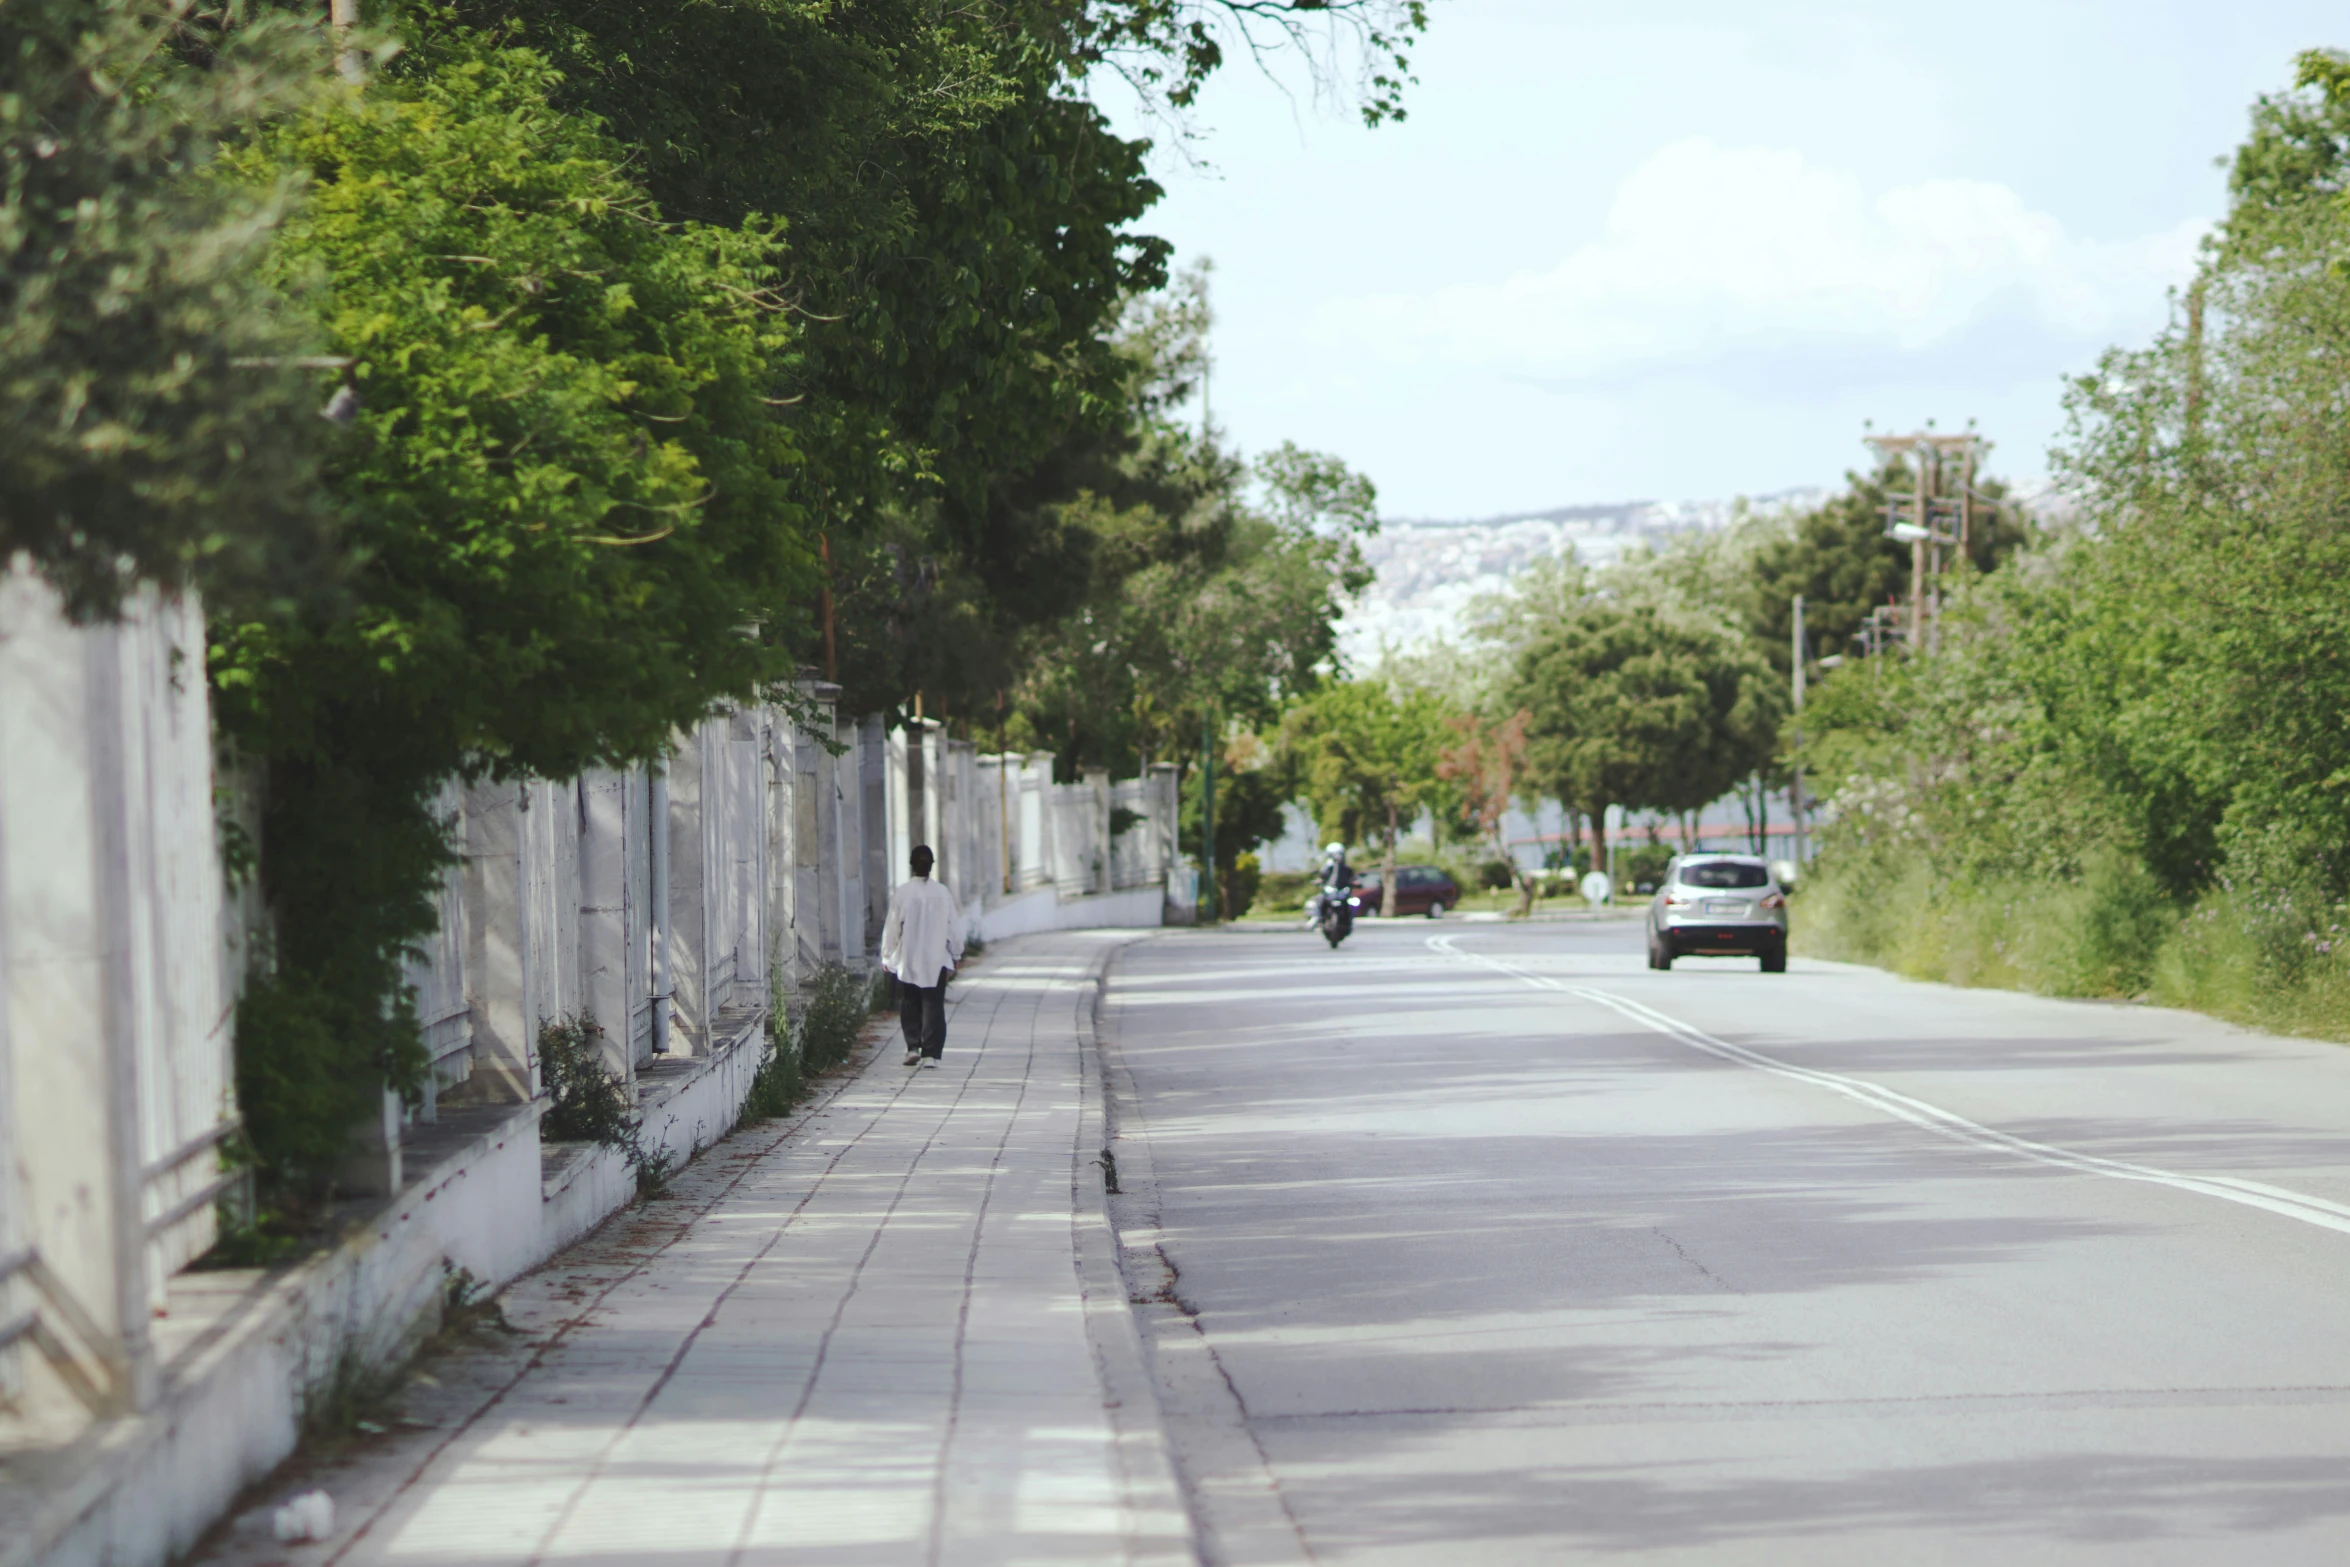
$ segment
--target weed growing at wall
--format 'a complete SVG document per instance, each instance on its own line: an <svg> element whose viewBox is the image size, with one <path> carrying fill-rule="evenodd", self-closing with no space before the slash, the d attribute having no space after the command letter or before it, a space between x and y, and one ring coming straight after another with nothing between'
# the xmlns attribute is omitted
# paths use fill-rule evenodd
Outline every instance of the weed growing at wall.
<svg viewBox="0 0 2350 1567"><path fill-rule="evenodd" d="M793 1029L803 1070L812 1075L846 1063L875 1005L875 988L869 979L839 964L824 964L815 971L803 989L800 1013Z"/></svg>
<svg viewBox="0 0 2350 1567"><path fill-rule="evenodd" d="M741 1120L747 1123L786 1116L802 1096L805 1084L798 1048L785 1013L780 1009L770 1010L765 1031L765 1054L745 1099ZM771 980L771 994L780 997L785 993L779 974Z"/></svg>
<svg viewBox="0 0 2350 1567"><path fill-rule="evenodd" d="M542 1140L592 1142L627 1153L634 1164L641 1158L637 1109L623 1076L607 1064L605 1031L590 1013L542 1024L537 1039L541 1078L549 1103L540 1123Z"/></svg>
<svg viewBox="0 0 2350 1567"><path fill-rule="evenodd" d="M744 1103L742 1118L745 1122L777 1118L789 1113L805 1093L809 1077L847 1062L869 1014L885 1005L887 975L867 977L838 964L823 964L813 973L793 1007L770 1013L767 1028L767 1050ZM774 982L774 994L785 994L779 975Z"/></svg>

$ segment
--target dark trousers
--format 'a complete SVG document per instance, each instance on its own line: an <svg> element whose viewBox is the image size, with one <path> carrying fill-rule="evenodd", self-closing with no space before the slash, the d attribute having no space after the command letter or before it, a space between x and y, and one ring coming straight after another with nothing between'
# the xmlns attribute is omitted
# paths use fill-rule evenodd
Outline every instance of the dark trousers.
<svg viewBox="0 0 2350 1567"><path fill-rule="evenodd" d="M933 1059L942 1057L946 1033L944 999L946 986L942 978L941 983L926 988L900 980L900 1016L907 1047Z"/></svg>

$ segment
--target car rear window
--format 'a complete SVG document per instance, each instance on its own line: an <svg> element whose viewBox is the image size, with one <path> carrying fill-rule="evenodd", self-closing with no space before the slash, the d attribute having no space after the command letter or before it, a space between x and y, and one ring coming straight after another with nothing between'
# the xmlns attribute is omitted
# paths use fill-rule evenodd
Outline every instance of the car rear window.
<svg viewBox="0 0 2350 1567"><path fill-rule="evenodd" d="M1683 885L1715 889L1759 888L1769 884L1768 872L1763 866L1727 861L1713 861L1683 865L1677 878Z"/></svg>

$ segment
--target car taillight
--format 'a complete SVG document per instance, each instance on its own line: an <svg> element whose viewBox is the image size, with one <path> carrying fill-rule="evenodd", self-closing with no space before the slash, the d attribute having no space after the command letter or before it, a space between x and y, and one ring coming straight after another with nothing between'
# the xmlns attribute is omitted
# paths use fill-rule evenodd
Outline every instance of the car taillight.
<svg viewBox="0 0 2350 1567"><path fill-rule="evenodd" d="M1668 908L1677 908L1688 907L1697 900L1691 897L1668 894L1665 901Z"/></svg>
<svg viewBox="0 0 2350 1567"><path fill-rule="evenodd" d="M1774 910L1785 907L1785 898L1781 894L1774 892L1761 899L1759 906L1765 910Z"/></svg>

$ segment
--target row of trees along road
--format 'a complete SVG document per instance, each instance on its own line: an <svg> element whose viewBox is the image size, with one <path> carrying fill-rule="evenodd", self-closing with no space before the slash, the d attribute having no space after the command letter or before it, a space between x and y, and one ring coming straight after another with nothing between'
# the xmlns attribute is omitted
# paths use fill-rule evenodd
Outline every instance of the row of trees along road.
<svg viewBox="0 0 2350 1567"><path fill-rule="evenodd" d="M1218 855L1228 881L1239 854L1281 832L1281 816L1260 800L1293 798L1306 806L1321 837L1374 846L1391 873L1403 832L1420 819L1431 821L1439 841L1515 868L1502 828L1507 811L1556 801L1595 865L1608 865L1610 811L1690 821L1732 792L1785 790L1795 761L1789 724L1792 597L1803 594L1814 652L1848 649L1871 611L1907 593L1911 552L1886 534L1887 506L1906 507L1912 476L1900 465L1848 477L1845 490L1810 510L1741 513L1729 528L1595 572L1567 558L1542 562L1521 574L1508 592L1474 606L1465 643L1388 657L1366 678L1329 684L1292 705L1277 728L1236 734L1226 759L1249 799L1246 830L1219 822ZM1952 580L1975 581L2011 557L2029 535L2023 514L1997 479L1982 480L1986 514Z"/></svg>
<svg viewBox="0 0 2350 1567"><path fill-rule="evenodd" d="M260 838L230 856L258 880L277 934L247 982L237 1018L238 1090L254 1156L282 1212L315 1200L384 1082L413 1092L423 1062L401 966L451 851L428 803L441 779L555 776L658 756L675 730L731 699L785 699L806 667L839 681L851 708L947 715L964 734L1051 745L1069 765L1189 755L1206 710L1265 715L1312 685L1374 509L1369 487L1332 462L1288 449L1250 465L1168 418L1199 359L1205 290L1166 292L1169 247L1139 226L1158 195L1143 142L1115 135L1088 91L1113 76L1174 130L1229 46L1322 62L1372 125L1400 115L1421 0L1018 0L976 8L909 0L573 5L554 0L386 0L337 33L321 0L21 0L0 31L0 548L49 577L78 616L107 616L137 581L204 591L217 722L263 797ZM1116 655L1116 678L1073 683L1073 662Z"/></svg>
<svg viewBox="0 0 2350 1567"><path fill-rule="evenodd" d="M1840 672L1805 716L1815 764L1841 808L1808 912L1818 940L1919 974L2072 993L2146 997L2264 1024L2341 1035L2350 1025L2350 637L2350 429L2340 416L2350 345L2350 58L2309 53L2292 89L2259 99L2229 170L2230 205L2164 330L2147 346L2115 349L2073 383L2069 429L2055 459L2079 510L1947 615L1939 655L1889 665L1875 681Z"/></svg>

